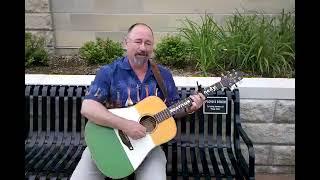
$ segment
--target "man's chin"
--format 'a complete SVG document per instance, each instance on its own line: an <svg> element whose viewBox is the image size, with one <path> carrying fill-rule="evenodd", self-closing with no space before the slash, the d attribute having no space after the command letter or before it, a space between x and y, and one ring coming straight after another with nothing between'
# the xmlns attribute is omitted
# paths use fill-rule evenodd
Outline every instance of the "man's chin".
<svg viewBox="0 0 320 180"><path fill-rule="evenodd" d="M135 56L133 60L134 64L138 65L142 65L148 61L149 57L145 56Z"/></svg>

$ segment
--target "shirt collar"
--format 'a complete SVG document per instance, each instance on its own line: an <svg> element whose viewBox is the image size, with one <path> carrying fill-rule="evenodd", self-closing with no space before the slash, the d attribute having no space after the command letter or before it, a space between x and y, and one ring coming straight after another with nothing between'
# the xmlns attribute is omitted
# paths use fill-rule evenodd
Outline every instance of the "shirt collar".
<svg viewBox="0 0 320 180"><path fill-rule="evenodd" d="M132 69L129 63L128 57L126 56L125 56L120 66L121 68L127 70L131 70Z"/></svg>
<svg viewBox="0 0 320 180"><path fill-rule="evenodd" d="M121 64L120 65L121 68L127 70L131 70L133 71L129 62L129 60L127 56L125 56ZM148 79L150 75L151 76L153 74L151 70L151 68L150 61L148 61L148 67L145 77L145 79Z"/></svg>

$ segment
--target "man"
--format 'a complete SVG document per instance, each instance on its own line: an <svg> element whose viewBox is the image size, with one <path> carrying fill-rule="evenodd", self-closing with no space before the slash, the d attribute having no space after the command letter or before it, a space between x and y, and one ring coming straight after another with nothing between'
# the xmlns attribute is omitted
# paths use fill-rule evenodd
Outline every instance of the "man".
<svg viewBox="0 0 320 180"><path fill-rule="evenodd" d="M141 23L136 23L129 28L124 44L126 51L126 56L118 59L112 63L104 66L97 72L96 76L89 89L83 102L81 112L88 120L100 125L118 129L123 131L127 135L133 139L138 139L146 136L146 128L137 122L122 118L107 110L111 107L123 107L132 105L150 95L154 95L158 96L165 101L166 105L170 106L179 100L179 96L171 73L160 65L158 66L169 96L165 99L161 91L153 74L149 60L153 52L154 39L152 30L148 25ZM155 147L149 154L135 172L136 180L166 180L166 157L161 147ZM72 175L71 180L103 180L104 176L97 168L90 156L89 148L85 148L80 161ZM202 93L190 96L193 101L192 106L181 112L174 117L180 117L197 110L201 107L205 98Z"/></svg>

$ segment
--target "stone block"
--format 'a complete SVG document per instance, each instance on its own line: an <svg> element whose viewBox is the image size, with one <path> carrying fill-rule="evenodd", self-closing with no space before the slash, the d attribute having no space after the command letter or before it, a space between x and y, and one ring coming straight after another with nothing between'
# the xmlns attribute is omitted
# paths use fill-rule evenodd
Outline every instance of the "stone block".
<svg viewBox="0 0 320 180"><path fill-rule="evenodd" d="M52 30L52 24L51 15L48 13L27 13L25 16L25 29L28 30Z"/></svg>
<svg viewBox="0 0 320 180"><path fill-rule="evenodd" d="M49 4L49 0L25 0L25 12L30 13L40 12L43 13L49 13L50 11Z"/></svg>
<svg viewBox="0 0 320 180"><path fill-rule="evenodd" d="M251 140L255 143L265 143L284 144L294 144L295 142L295 124L286 124L266 123L242 123L243 128Z"/></svg>
<svg viewBox="0 0 320 180"><path fill-rule="evenodd" d="M272 146L271 151L271 160L273 165L295 165L295 146Z"/></svg>
<svg viewBox="0 0 320 180"><path fill-rule="evenodd" d="M240 117L242 122L272 122L274 118L274 114L275 102L274 100L254 100L244 99L240 101Z"/></svg>
<svg viewBox="0 0 320 180"><path fill-rule="evenodd" d="M295 101L293 100L278 100L276 101L275 112L275 118L274 118L276 122L283 123L294 123L295 121Z"/></svg>

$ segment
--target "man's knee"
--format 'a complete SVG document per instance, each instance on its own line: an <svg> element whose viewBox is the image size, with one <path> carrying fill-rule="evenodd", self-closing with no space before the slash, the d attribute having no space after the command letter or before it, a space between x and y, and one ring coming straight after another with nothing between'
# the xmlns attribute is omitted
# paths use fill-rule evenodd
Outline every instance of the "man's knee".
<svg viewBox="0 0 320 180"><path fill-rule="evenodd" d="M104 178L104 177L100 171L99 171L94 162L91 158L91 154L88 148L86 148L83 152L82 156L73 173L70 180L83 180L87 179L94 180L103 180Z"/></svg>
<svg viewBox="0 0 320 180"><path fill-rule="evenodd" d="M166 165L167 161L165 155L165 154L161 148L159 146L152 151L136 171L136 179L139 180L151 179L156 180L154 179L165 180L166 178Z"/></svg>

